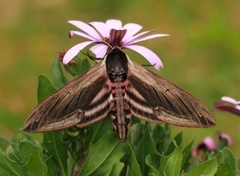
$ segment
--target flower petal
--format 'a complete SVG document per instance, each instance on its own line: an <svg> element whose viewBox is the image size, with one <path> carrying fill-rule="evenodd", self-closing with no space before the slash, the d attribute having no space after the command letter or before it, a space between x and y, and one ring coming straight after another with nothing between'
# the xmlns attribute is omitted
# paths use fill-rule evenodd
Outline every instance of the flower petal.
<svg viewBox="0 0 240 176"><path fill-rule="evenodd" d="M213 151L216 150L217 147L216 144L215 140L211 137L206 137L203 142L206 146L209 151Z"/></svg>
<svg viewBox="0 0 240 176"><path fill-rule="evenodd" d="M221 133L220 135L220 139L222 139L223 138L227 140L227 145L229 148L232 144L232 140L231 136L225 133Z"/></svg>
<svg viewBox="0 0 240 176"><path fill-rule="evenodd" d="M235 105L239 104L240 102L239 102L236 100L230 97L225 96L221 98L221 100L227 102L231 103Z"/></svg>
<svg viewBox="0 0 240 176"><path fill-rule="evenodd" d="M98 40L97 40L94 38L84 33L77 31L70 31L70 36L73 37L74 35L78 35L79 36L87 39L91 41L97 42L101 42Z"/></svg>
<svg viewBox="0 0 240 176"><path fill-rule="evenodd" d="M154 52L145 47L137 45L130 45L125 47L126 48L128 48L133 50L137 52L147 59L158 71L160 68L161 67L163 67L162 61L160 59Z"/></svg>
<svg viewBox="0 0 240 176"><path fill-rule="evenodd" d="M139 25L134 23L129 23L125 25L124 24L123 29L126 29L127 31L127 32L122 40L123 42L129 39L138 32L142 29L142 26Z"/></svg>
<svg viewBox="0 0 240 176"><path fill-rule="evenodd" d="M233 107L235 106L231 105L221 102L217 102L219 103L215 103L215 108L218 110L223 111L230 112L236 115L240 116L240 106L235 105L237 106Z"/></svg>
<svg viewBox="0 0 240 176"><path fill-rule="evenodd" d="M122 22L119 20L113 19L108 20L106 21L106 25L108 26L110 30L113 29L117 29L118 30L122 28Z"/></svg>
<svg viewBox="0 0 240 176"><path fill-rule="evenodd" d="M87 42L83 42L76 45L69 49L66 53L63 58L63 64L66 64L76 56L80 51L81 50L92 43L94 42L91 41L85 41Z"/></svg>
<svg viewBox="0 0 240 176"><path fill-rule="evenodd" d="M99 32L102 38L105 37L109 38L107 37L109 37L110 29L109 28L105 23L101 22L91 22L90 24Z"/></svg>
<svg viewBox="0 0 240 176"><path fill-rule="evenodd" d="M213 151L217 149L217 146L215 141L214 138L213 138L209 136L205 138L204 139L204 140L196 146L196 147L192 152L192 156L195 156L200 155L200 159L204 160L206 159L202 156L201 155L200 151Z"/></svg>
<svg viewBox="0 0 240 176"><path fill-rule="evenodd" d="M220 99L223 101L228 102L234 104L236 109L239 110L240 110L240 101L238 101L230 97L225 96Z"/></svg>
<svg viewBox="0 0 240 176"><path fill-rule="evenodd" d="M69 22L69 23L77 27L86 33L93 38L99 41L102 38L96 30L88 24L81 21L72 20L67 22Z"/></svg>
<svg viewBox="0 0 240 176"><path fill-rule="evenodd" d="M147 40L160 37L169 36L168 34L152 34L154 35L150 35L142 38L135 38L135 40L133 40L127 44L131 44L138 43L138 42Z"/></svg>
<svg viewBox="0 0 240 176"><path fill-rule="evenodd" d="M152 32L154 31L152 30L148 30L150 31L145 31L140 33L136 35L131 38L130 38L124 42L127 44L131 42L136 40L137 39L141 38L147 35Z"/></svg>
<svg viewBox="0 0 240 176"><path fill-rule="evenodd" d="M148 30L150 31L145 31L138 34L133 37L129 40L125 41L124 45L130 45L141 41L148 40L154 38L160 37L169 36L169 34L155 34L147 36L149 33L153 32L153 30Z"/></svg>
<svg viewBox="0 0 240 176"><path fill-rule="evenodd" d="M104 58L105 54L106 56L108 46L104 44L97 44L99 45L95 45L89 49L91 52L95 54L96 58Z"/></svg>

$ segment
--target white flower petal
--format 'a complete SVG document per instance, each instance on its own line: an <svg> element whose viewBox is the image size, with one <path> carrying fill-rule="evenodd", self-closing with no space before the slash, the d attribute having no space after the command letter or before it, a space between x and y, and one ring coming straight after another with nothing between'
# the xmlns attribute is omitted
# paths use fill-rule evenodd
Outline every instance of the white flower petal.
<svg viewBox="0 0 240 176"><path fill-rule="evenodd" d="M152 32L152 30L150 31L145 31L138 34L132 37L125 41L125 44L133 43L131 42L134 41L140 38L141 38L151 32Z"/></svg>
<svg viewBox="0 0 240 176"><path fill-rule="evenodd" d="M169 36L168 34L152 34L154 35L150 35L142 38L135 38L135 40L133 40L127 43L129 45L140 42L141 41L143 41L155 38Z"/></svg>
<svg viewBox="0 0 240 176"><path fill-rule="evenodd" d="M96 30L88 24L81 21L72 20L67 22L69 22L69 23L77 27L86 33L93 38L94 38L99 41L102 38Z"/></svg>
<svg viewBox="0 0 240 176"><path fill-rule="evenodd" d="M239 110L240 110L240 102L239 105L236 105L235 108Z"/></svg>
<svg viewBox="0 0 240 176"><path fill-rule="evenodd" d="M127 31L127 33L125 35L122 40L124 44L124 40L125 41L129 39L138 32L142 29L142 26L139 25L134 23L129 23L125 25L124 24L123 29L126 29Z"/></svg>
<svg viewBox="0 0 240 176"><path fill-rule="evenodd" d="M240 110L240 101L234 100L236 99L229 97L225 96L220 99L223 101L228 102L234 104L236 109Z"/></svg>
<svg viewBox="0 0 240 176"><path fill-rule="evenodd" d="M99 45L95 45L89 49L91 52L95 54L96 58L104 58L105 54L106 56L108 46L104 44L97 44Z"/></svg>
<svg viewBox="0 0 240 176"><path fill-rule="evenodd" d="M100 33L101 37L105 37L109 38L109 34L110 32L109 28L105 23L101 22L91 22L90 24Z"/></svg>
<svg viewBox="0 0 240 176"><path fill-rule="evenodd" d="M160 59L156 54L147 48L142 46L136 45L130 45L125 47L126 48L128 48L133 50L137 52L147 59L150 63L152 65L158 70L161 68L159 67L163 67L162 61Z"/></svg>
<svg viewBox="0 0 240 176"><path fill-rule="evenodd" d="M69 49L66 53L63 58L63 64L66 64L76 56L80 51L81 50L87 46L93 43L92 41L85 41L87 42L83 42L76 45Z"/></svg>
<svg viewBox="0 0 240 176"><path fill-rule="evenodd" d="M240 102L239 102L236 100L230 97L225 96L220 99L223 101L225 101L231 103L235 105L239 104Z"/></svg>
<svg viewBox="0 0 240 176"><path fill-rule="evenodd" d="M70 31L71 37L73 37L73 35L77 35L81 37L85 38L91 41L97 42L101 42L101 39L100 41L95 39L95 38L92 37L84 33L77 31Z"/></svg>
<svg viewBox="0 0 240 176"><path fill-rule="evenodd" d="M111 20L107 20L106 23L106 24L109 28L111 31L111 29L115 29L118 30L122 28L122 22L120 20L112 19Z"/></svg>

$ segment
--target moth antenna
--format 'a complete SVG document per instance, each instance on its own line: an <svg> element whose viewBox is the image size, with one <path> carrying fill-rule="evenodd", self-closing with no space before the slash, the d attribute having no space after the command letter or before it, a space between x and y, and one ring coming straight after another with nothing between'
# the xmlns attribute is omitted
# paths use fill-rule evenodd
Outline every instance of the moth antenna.
<svg viewBox="0 0 240 176"><path fill-rule="evenodd" d="M153 66L153 68L156 64L157 63L153 64L140 64L143 66L150 67L148 66Z"/></svg>
<svg viewBox="0 0 240 176"><path fill-rule="evenodd" d="M87 53L86 53L82 51L80 52L82 53L88 57L90 59L94 61L104 60L102 59L104 58L97 58L93 56L91 56L91 55L88 50Z"/></svg>

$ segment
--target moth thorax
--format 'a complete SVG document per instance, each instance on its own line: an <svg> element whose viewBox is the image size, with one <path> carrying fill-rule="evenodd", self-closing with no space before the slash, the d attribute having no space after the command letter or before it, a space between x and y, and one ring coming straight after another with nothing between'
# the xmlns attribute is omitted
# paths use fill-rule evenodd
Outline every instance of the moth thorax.
<svg viewBox="0 0 240 176"><path fill-rule="evenodd" d="M126 54L121 51L120 49L116 48L115 48L107 55L106 62L106 67L107 73L109 77L112 82L121 82L126 80L127 78L127 71L128 73L127 62L128 62L127 59Z"/></svg>

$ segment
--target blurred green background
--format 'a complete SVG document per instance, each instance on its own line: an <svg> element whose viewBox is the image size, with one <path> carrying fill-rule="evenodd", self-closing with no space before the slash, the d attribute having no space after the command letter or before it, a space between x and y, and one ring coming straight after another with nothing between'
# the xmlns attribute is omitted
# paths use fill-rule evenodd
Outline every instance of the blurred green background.
<svg viewBox="0 0 240 176"><path fill-rule="evenodd" d="M124 0L120 1L114 0L75 1L59 0L22 0L6 1L0 0L0 85L0 137L10 140L19 132L26 117L36 105L37 75L44 74L51 78L50 68L53 60L61 50L69 48L78 42L80 38L68 39L68 31L75 28L66 22L70 20L80 20L85 22L96 21L104 21L111 18L121 19L125 23L133 22L141 24L144 30L155 29L159 33L167 33L172 35L170 36L140 43L150 48L160 56L164 64L164 69L155 72L173 82L199 99L210 109L218 122L215 127L207 129L196 129L173 127L173 136L180 131L184 132L185 142L195 139L197 143L207 135L213 135L217 130L230 134L233 139L232 151L240 157L240 138L239 134L240 126L240 118L231 114L218 112L213 110L214 103L220 100L220 96L227 95L240 100L239 84L240 80L239 68L240 50L240 0L224 0L180 1L174 0L170 1L150 0ZM142 63L148 63L141 56L132 52L128 52L132 60Z"/></svg>

